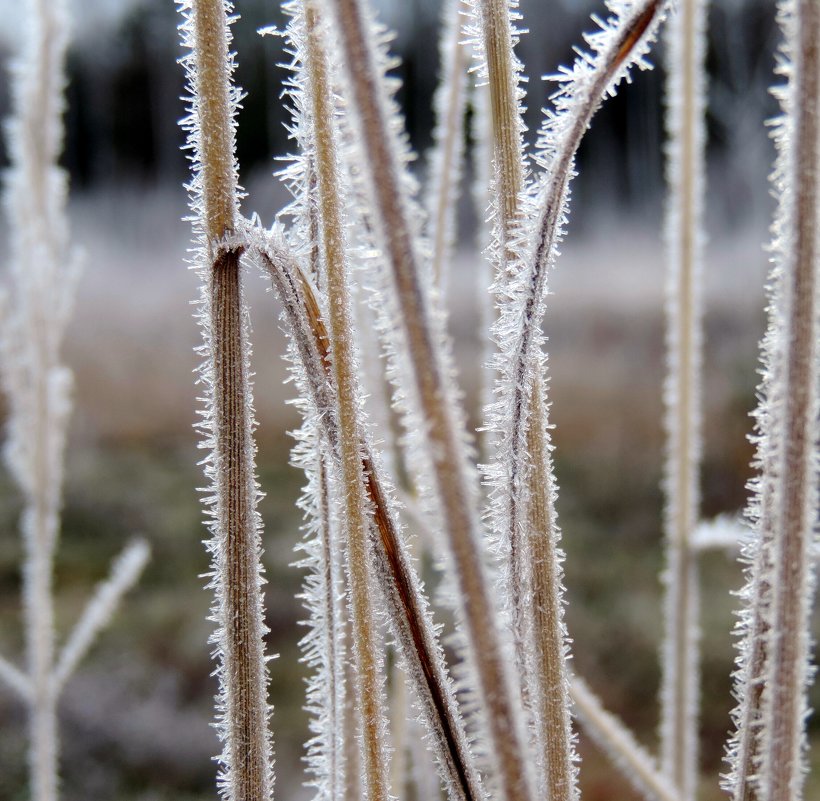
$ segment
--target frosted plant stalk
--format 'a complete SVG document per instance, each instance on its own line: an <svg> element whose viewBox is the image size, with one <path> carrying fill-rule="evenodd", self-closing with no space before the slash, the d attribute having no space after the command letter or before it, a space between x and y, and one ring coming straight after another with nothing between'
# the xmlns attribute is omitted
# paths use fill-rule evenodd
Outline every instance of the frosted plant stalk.
<svg viewBox="0 0 820 801"><path fill-rule="evenodd" d="M432 481L447 536L466 628L487 720L491 753L495 759L507 801L527 801L530 797L519 716L514 704L511 678L504 666L496 616L481 561L480 530L473 507L474 491L469 482L461 414L449 378L450 370L438 312L431 309L411 221L411 213L400 177L394 126L388 118L381 90L374 79L379 73L369 37L369 27L359 0L335 0L338 27L362 139L368 155L366 166L381 235L386 248L400 309L413 385L423 416L427 452L432 458Z"/></svg>
<svg viewBox="0 0 820 801"><path fill-rule="evenodd" d="M223 745L219 783L225 801L268 801L272 798L273 776L266 665L263 637L266 632L263 615L260 522L256 506L259 493L255 476L247 314L240 279L240 249L222 244L236 230L238 195L234 116L239 92L231 85L232 59L229 54L228 3L221 0L198 0L179 4L185 19L181 29L189 52L185 60L191 94L190 116L186 122L194 163L194 178L190 188L195 231L198 241L196 260L201 279L200 321L205 342L200 376L205 389L202 447L209 451L204 463L212 494L205 500L211 534L208 544L213 566L210 586L216 594L211 616L217 626L213 639L219 683L217 726Z"/></svg>
<svg viewBox="0 0 820 801"><path fill-rule="evenodd" d="M575 714L581 721L587 733L610 757L624 776L641 794L646 801L681 801L680 797L670 784L667 776L658 769L653 758L615 716L606 711L598 699L582 679L574 677L571 684L571 692Z"/></svg>
<svg viewBox="0 0 820 801"><path fill-rule="evenodd" d="M10 267L13 297L3 321L3 377L10 408L6 457L13 475L25 497L21 526L25 551L23 585L28 679L31 689L29 716L31 794L34 801L55 801L57 796L57 699L51 676L55 651L52 570L58 535L66 428L70 410L71 373L60 362L60 347L72 303L77 265L70 250L68 229L65 217L66 177L56 164L62 147L63 67L67 45L68 12L65 3L40 0L28 3L26 46L14 68L14 115L7 126L12 167L7 179L5 196L12 234Z"/></svg>
<svg viewBox="0 0 820 801"><path fill-rule="evenodd" d="M777 522L770 668L768 676L769 693L764 709L770 736L770 764L764 796L770 801L796 801L801 798L805 775L807 685L810 677L808 626L813 586L808 553L817 525L819 413L818 404L818 341L820 337L820 246L817 235L820 228L820 4L815 0L797 0L794 47L795 71L789 112L794 115L792 181L794 189L792 262L786 268L784 296L786 346L785 387L780 431L770 433L782 438L779 471L781 484Z"/></svg>
<svg viewBox="0 0 820 801"><path fill-rule="evenodd" d="M371 511L368 553L381 595L387 608L387 618L399 649L405 671L411 680L439 767L441 776L452 797L466 801L479 801L485 798L470 749L442 652L426 601L405 546L395 511L392 488L386 482L366 437L359 449L368 507ZM339 426L332 398L330 337L325 327L315 291L275 234L259 237L255 244L261 260L284 307L284 318L302 366L299 377L315 409L325 410L320 418L327 441L339 452Z"/></svg>
<svg viewBox="0 0 820 801"><path fill-rule="evenodd" d="M544 787L554 801L566 801L577 795L573 739L567 693L566 661L569 651L563 619L559 537L554 504L556 491L552 468L545 387L539 376L532 388L527 460L533 465L526 511L528 522L523 541L514 536L502 545L509 548L506 577L523 699L529 711L531 735L534 739L538 787ZM493 190L494 244L495 276L500 296L514 269L513 234L522 212L521 200L526 172L523 165L522 91L519 85L520 66L514 54L515 37L509 3L496 0L483 0L474 7L480 19L477 54L489 84L493 126ZM498 298L497 310L503 309L504 297Z"/></svg>
<svg viewBox="0 0 820 801"><path fill-rule="evenodd" d="M698 559L692 541L699 517L701 429L702 276L705 115L705 46L706 0L683 0L668 22L667 35L669 46L667 86L667 179L669 190L666 215L667 277L667 337L668 369L665 390L667 444L664 487L666 501L665 520L666 551L664 637L662 652L661 727L661 766L687 801L693 801L697 785L697 729L699 690Z"/></svg>
<svg viewBox="0 0 820 801"><path fill-rule="evenodd" d="M6 179L5 203L10 224L10 288L0 316L0 366L9 408L6 460L25 500L21 524L24 546L23 592L27 664L24 672L0 659L0 675L28 704L30 793L33 801L56 801L58 790L57 702L63 685L114 610L122 594L135 582L147 558L147 546L139 545L131 558L114 566L106 591L98 592L75 627L56 666L52 572L60 525L66 432L71 408L71 372L62 364L61 349L72 307L79 264L70 244L66 211L67 179L58 162L63 143L64 65L68 40L69 14L63 1L32 0L26 4L24 47L12 66L12 117L7 125L11 166Z"/></svg>
<svg viewBox="0 0 820 801"><path fill-rule="evenodd" d="M748 605L740 621L742 638L736 676L736 732L730 744L731 773L727 783L737 801L800 801L805 775L807 685L810 678L808 621L813 590L810 550L816 536L818 491L818 339L820 335L820 245L817 234L820 209L820 8L813 0L780 3L779 16L785 40L778 66L788 83L776 91L784 113L774 130L778 153L773 179L779 199L774 235L768 330L762 346L764 371L760 406L757 412L758 465L761 471L749 510L758 531L745 596Z"/></svg>
<svg viewBox="0 0 820 801"><path fill-rule="evenodd" d="M571 729L566 699L568 687L565 664L568 648L562 619L560 558L554 503L555 488L552 474L547 412L543 389L544 361L540 328L545 306L546 270L556 255L556 245L561 236L575 151L596 109L632 64L641 62L658 21L659 2L613 5L614 16L588 39L595 54L579 56L573 69L562 74L560 91L555 96L556 111L549 112L540 141L543 176L537 185L538 199L520 196L518 239L507 246L518 261L496 276L495 289L500 316L493 329L498 349L493 365L498 374L497 401L488 408L489 428L496 433L497 458L487 471L492 490L491 518L507 559L505 582L516 639L516 651L536 746L540 782L559 798L572 798L576 792Z"/></svg>
<svg viewBox="0 0 820 801"><path fill-rule="evenodd" d="M513 256L510 245L513 234L512 226L520 213L519 195L524 187L526 172L523 157L523 123L521 118L523 94L520 84L521 66L513 50L518 38L511 19L511 9L518 5L508 0L471 0L476 21L473 41L480 66L480 79L488 81L490 98L490 117L493 129L492 134L493 171L496 184L494 204L494 235L497 260L496 269L502 271Z"/></svg>
<svg viewBox="0 0 820 801"><path fill-rule="evenodd" d="M462 14L464 10L464 0L448 0L444 7L442 33L440 45L440 60L443 66L441 81L434 99L436 122L434 133L434 144L429 165L428 213L432 251L432 272L434 281L441 287L448 271L456 237L456 212L458 204L458 185L461 177L464 152L464 129L467 94L467 48L462 42Z"/></svg>
<svg viewBox="0 0 820 801"><path fill-rule="evenodd" d="M321 37L317 7L309 0L305 0L307 84L313 122L320 225L320 241L327 285L329 331L338 423L339 476L346 549L349 600L352 619L352 648L355 667L354 684L361 728L360 740L364 796L369 801L386 801L389 793L387 746L385 739L385 713L377 633L375 629L372 581L367 553L368 520L367 501L364 495L359 423L358 371L352 333L348 268L345 251L345 241L333 129L333 105L328 66Z"/></svg>

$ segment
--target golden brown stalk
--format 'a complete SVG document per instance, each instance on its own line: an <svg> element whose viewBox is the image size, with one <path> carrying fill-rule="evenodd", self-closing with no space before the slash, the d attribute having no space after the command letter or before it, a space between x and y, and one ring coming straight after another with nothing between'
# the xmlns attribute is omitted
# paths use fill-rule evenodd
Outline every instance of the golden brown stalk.
<svg viewBox="0 0 820 801"><path fill-rule="evenodd" d="M507 247L512 225L519 214L519 195L524 185L524 174L522 158L523 148L521 133L521 109L508 0L481 0L480 11L482 19L483 45L487 65L490 90L491 116L493 127L493 154L498 182L497 194L499 200L501 244L500 251L505 262L514 257Z"/></svg>
<svg viewBox="0 0 820 801"><path fill-rule="evenodd" d="M549 797L555 801L567 801L573 796L575 783L573 768L570 713L566 700L565 640L560 599L560 569L556 552L557 534L553 505L554 486L549 449L548 421L543 383L538 379L532 390L527 452L534 466L530 480L528 541L520 543L514 534L510 537L509 578L517 654L523 701L528 708L539 707L531 719L537 752L538 782L549 790ZM508 243L520 212L519 197L524 185L519 90L514 57L509 5L505 0L483 0L480 5L489 83L493 126L493 149L495 166L500 259L495 278L500 279L516 258ZM525 642L533 643L535 664L531 664L526 654Z"/></svg>
<svg viewBox="0 0 820 801"><path fill-rule="evenodd" d="M573 764L572 729L570 711L567 704L568 681L566 663L568 644L564 628L560 591L562 579L557 540L558 530L554 506L555 483L553 478L543 385L539 376L533 388L532 403L532 421L528 437L533 470L531 480L533 491L530 498L530 518L528 552L531 563L531 637L534 648L535 663L531 668L535 679L532 683L530 703L538 706L535 735L543 765L543 778L546 783L547 797L555 801L573 798L575 791L575 769Z"/></svg>
<svg viewBox="0 0 820 801"><path fill-rule="evenodd" d="M212 265L202 271L206 282L203 321L210 359L205 368L211 391L208 437L213 450L210 471L214 480L213 539L210 545L214 560L215 618L219 627L216 635L221 689L219 726L224 735L222 784L227 801L268 801L272 795L273 777L269 728L264 643L265 630L260 584L260 524L255 506L257 490L254 472L247 332L240 279L240 249L227 249L215 244L235 232L237 220L237 186L234 153L233 112L227 10L223 0L197 0L190 5L186 27L189 37L193 96L192 139L196 149L200 193L196 204L205 241L204 255Z"/></svg>

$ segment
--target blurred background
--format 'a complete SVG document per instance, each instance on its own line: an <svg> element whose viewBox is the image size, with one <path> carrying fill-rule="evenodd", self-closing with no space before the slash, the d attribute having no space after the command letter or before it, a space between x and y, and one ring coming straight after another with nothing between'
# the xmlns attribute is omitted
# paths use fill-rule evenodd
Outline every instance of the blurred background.
<svg viewBox="0 0 820 801"><path fill-rule="evenodd" d="M178 121L184 112L177 15L170 0L74 0L76 23L69 61L64 164L70 175L73 239L85 251L85 267L65 355L76 379L61 542L55 570L59 632L67 632L113 555L135 534L150 540L154 556L141 581L68 686L60 709L62 798L72 800L191 801L215 797L213 756L219 749L210 725L214 690L206 616L211 596L203 588L207 565L197 487L203 485L195 432L194 347L200 339L189 307L198 285L185 263L190 234L183 182L188 178ZM555 276L548 320L552 405L574 664L650 748L656 744L660 616L663 333L662 171L663 71L640 74L599 112L579 156L569 232ZM779 37L770 0L723 0L710 11L705 357L703 515L734 514L743 507L750 473L749 414L755 402L757 343L762 333L767 230L772 208L766 178L774 155L763 122L777 111L768 93ZM249 274L263 515L270 653L280 654L271 667L279 799L304 799L300 761L307 732L299 657L300 573L292 566L301 518L293 506L304 479L288 465L289 431L299 425L287 384L277 305L258 276ZM248 196L243 207L268 223L289 198L273 174L291 147L284 125L282 40L256 35L260 26L285 24L277 2L238 0L234 30L238 81L247 93L239 119L238 155ZM732 556L713 554L703 560L703 799L714 799L728 725L734 596L742 578ZM438 0L379 1L380 17L396 30L401 102L421 173L431 137L431 98L437 78ZM550 88L539 77L568 62L592 11L604 14L603 4L590 0L521 0L524 35L518 50L527 74L527 125L535 131ZM450 279L452 323L462 382L476 426L477 392L483 355L475 214L466 191L460 214L460 253ZM15 660L21 656L19 495L5 472L0 472L0 653ZM0 686L0 800L27 799L24 709ZM636 797L582 736L584 798L593 801ZM6 65L20 34L18 3L0 0L0 58ZM8 76L0 82L0 118L9 115ZM0 253L7 253L5 221L0 224ZM820 792L816 769L805 797ZM0 137L0 166L8 165Z"/></svg>

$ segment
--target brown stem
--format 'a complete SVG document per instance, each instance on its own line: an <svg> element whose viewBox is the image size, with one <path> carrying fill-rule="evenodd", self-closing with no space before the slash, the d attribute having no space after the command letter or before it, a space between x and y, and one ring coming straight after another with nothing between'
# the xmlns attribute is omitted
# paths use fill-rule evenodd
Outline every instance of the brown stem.
<svg viewBox="0 0 820 801"><path fill-rule="evenodd" d="M803 778L801 752L806 701L808 618L810 610L808 550L817 516L812 501L816 497L817 375L817 341L818 335L817 284L820 255L817 230L820 203L820 4L815 0L797 0L794 88L791 111L795 118L794 151L789 178L795 190L793 261L785 277L789 314L786 324L785 396L783 400L783 440L780 470L780 505L775 559L772 662L767 686L770 696L767 706L770 724L770 763L767 792L768 801L788 801L799 796Z"/></svg>
<svg viewBox="0 0 820 801"><path fill-rule="evenodd" d="M268 726L267 682L263 637L265 630L260 584L261 563L259 521L255 506L257 492L254 471L247 334L240 278L240 249L216 249L215 242L233 233L236 224L237 194L227 17L223 0L198 0L192 4L189 23L193 53L194 133L201 185L201 223L212 265L206 278L205 331L209 349L212 402L213 469L215 496L213 547L220 645L220 676L224 707L220 724L225 733L225 771L230 801L268 801L272 792L273 774L270 762L270 736Z"/></svg>

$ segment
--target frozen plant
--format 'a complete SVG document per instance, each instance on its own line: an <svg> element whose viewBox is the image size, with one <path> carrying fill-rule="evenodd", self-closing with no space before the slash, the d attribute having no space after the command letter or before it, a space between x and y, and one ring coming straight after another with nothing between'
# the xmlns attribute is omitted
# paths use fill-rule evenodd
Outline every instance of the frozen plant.
<svg viewBox="0 0 820 801"><path fill-rule="evenodd" d="M231 83L230 4L222 0L180 2L191 102L187 124L195 171L191 191L202 293L204 422L213 553L222 793L228 801L269 801L273 780L263 636L260 525L257 515L247 313L242 297L242 264L259 264L279 298L303 423L292 458L306 472L303 600L310 619L304 646L312 736L307 746L309 781L318 799L384 801L421 782L390 763L388 691L401 710L405 675L422 732L448 798L463 801L574 801L579 793L573 715L647 800L693 801L697 787L697 557L706 547L734 547L744 538L699 529L700 353L705 7L702 0L613 0L570 67L560 68L534 151L525 146L514 5L504 0L472 0L467 23L459 20L459 0L448 0L441 50L444 76L436 101L438 123L425 204L409 167L412 157L393 93L387 38L363 0L290 0L286 38L292 73L286 90L298 152L282 175L295 198L270 229L240 213L234 145L239 90ZM564 234L577 149L600 104L646 60L662 20L670 13L668 220L669 260L666 501L667 587L660 756L649 753L570 668L553 462L544 333L549 279ZM799 288L774 292L789 308L774 316L766 347L766 403L758 421L761 433L760 535L745 547L759 556L752 570L738 695L752 700L739 711L731 790L746 798L743 782L772 788L759 799L782 801L798 796L808 659L806 637L817 479L816 182L783 165L777 173L787 199L777 253L804 268ZM485 108L490 118L476 122L489 161L474 171L491 179L474 194L488 198L493 311L485 465L476 465L453 372L452 350L440 289L448 273L463 146L468 56L475 61L474 112ZM786 24L790 37L805 29L794 69L801 100L788 102L786 129L800 145L800 169L817 176L817 3L799 0L801 23ZM448 658L413 557L423 547L440 568L442 589L436 598L456 620ZM387 687L385 641L400 667ZM384 356L384 374L363 361L378 348ZM415 544L401 522L410 517L422 535ZM418 735L400 725L399 748ZM797 509L784 497L802 487ZM802 566L797 577L784 575L797 558Z"/></svg>
<svg viewBox="0 0 820 801"><path fill-rule="evenodd" d="M109 579L100 584L65 643L58 650L55 636L52 571L59 531L66 432L71 406L71 373L62 363L60 352L72 306L78 271L78 255L70 245L66 210L67 176L58 165L63 135L64 60L68 39L68 16L64 0L31 0L26 5L27 30L23 47L13 66L13 115L7 124L11 167L5 179L5 204L10 226L9 283L0 318L0 371L9 409L5 453L7 464L25 499L21 523L24 547L23 598L27 666L23 669L0 657L0 675L29 708L29 764L32 801L56 801L58 790L57 702L64 685L115 610L123 594L136 582L150 554L145 541L134 541L114 562Z"/></svg>

